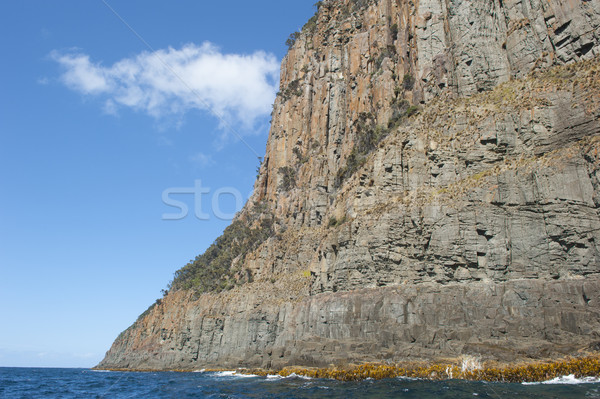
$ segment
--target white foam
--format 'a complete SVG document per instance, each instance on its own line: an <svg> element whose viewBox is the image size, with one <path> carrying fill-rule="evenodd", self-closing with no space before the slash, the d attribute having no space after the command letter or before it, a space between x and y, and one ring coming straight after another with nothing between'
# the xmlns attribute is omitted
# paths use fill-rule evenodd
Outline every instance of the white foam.
<svg viewBox="0 0 600 399"><path fill-rule="evenodd" d="M600 378L594 377L589 377L577 378L573 374L569 375L555 378L554 379L542 382L524 382L523 385L535 385L544 384L553 385L557 384L568 385L573 385L595 383L600 383Z"/></svg>
<svg viewBox="0 0 600 399"><path fill-rule="evenodd" d="M403 376L399 376L398 379L406 381L418 381L422 380L421 378L411 377Z"/></svg>
<svg viewBox="0 0 600 399"><path fill-rule="evenodd" d="M258 375L250 374L245 374L237 373L233 376L241 378L253 378L258 377Z"/></svg>
<svg viewBox="0 0 600 399"><path fill-rule="evenodd" d="M291 374L285 377L276 374L272 375L268 375L265 377L269 380L273 380L288 379L296 378L308 380L312 380L313 378L301 375L299 375L295 373L291 373Z"/></svg>
<svg viewBox="0 0 600 399"><path fill-rule="evenodd" d="M251 378L258 377L257 375L251 374L245 374L239 373L236 371L222 371L220 372L214 372L213 376L220 377L228 377L247 378Z"/></svg>
<svg viewBox="0 0 600 399"><path fill-rule="evenodd" d="M233 376L237 373L234 371L223 371L219 372L215 372L214 375L220 377L228 377Z"/></svg>
<svg viewBox="0 0 600 399"><path fill-rule="evenodd" d="M305 376L296 374L297 373L293 373L286 377L287 378L298 378L307 380L311 380L313 378Z"/></svg>

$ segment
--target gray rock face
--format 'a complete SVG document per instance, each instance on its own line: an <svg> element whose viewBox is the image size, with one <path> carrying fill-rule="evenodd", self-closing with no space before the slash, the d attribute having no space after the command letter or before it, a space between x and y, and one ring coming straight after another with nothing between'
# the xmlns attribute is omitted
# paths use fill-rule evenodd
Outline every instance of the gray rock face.
<svg viewBox="0 0 600 399"><path fill-rule="evenodd" d="M289 365L321 366L362 362L397 361L421 359L434 360L467 354L487 359L511 362L529 358L548 358L562 356L599 344L599 309L600 283L581 280L565 281L520 280L503 283L477 282L466 284L421 284L315 295L297 304L262 305L260 309L251 309L243 301L232 303L210 302L213 298L190 302L174 295L156 308L156 314L138 324L135 334L130 333L116 341L107 357L99 366L107 368L156 369L197 369L207 367L248 367L279 368ZM256 304L259 294L244 297Z"/></svg>
<svg viewBox="0 0 600 399"><path fill-rule="evenodd" d="M599 1L481 0L371 1L361 9L357 1L323 1L315 27L307 27L282 63L282 94L276 99L267 151L254 195L239 218L261 206L277 218L276 234L247 256L234 260L251 274L253 281L217 295L174 291L118 337L100 368L171 369L252 366L276 368L292 365L318 366L375 361L432 360L472 355L491 360L512 361L553 357L597 348L600 341L600 60L600 5ZM296 175L296 187L281 189L281 167L292 168ZM358 151L368 133L386 137L373 143L370 153Z"/></svg>
<svg viewBox="0 0 600 399"><path fill-rule="evenodd" d="M491 105L475 105L482 97L421 129L416 126L444 111L433 106L411 125L403 127L378 151L371 164L362 169L348 186L351 191L340 205L352 220L323 240L318 253L319 262L311 269L315 274L313 293L338 291L405 283L435 282L445 284L457 281L507 281L513 279L554 279L596 275L600 272L600 223L597 204L597 161L580 142L581 138L597 136L600 130L597 114L586 114L582 107L573 107L581 93L556 92L539 97L546 106L524 110L518 100L512 108L506 104L501 111L494 111ZM535 91L538 83L532 83L531 89Z"/></svg>

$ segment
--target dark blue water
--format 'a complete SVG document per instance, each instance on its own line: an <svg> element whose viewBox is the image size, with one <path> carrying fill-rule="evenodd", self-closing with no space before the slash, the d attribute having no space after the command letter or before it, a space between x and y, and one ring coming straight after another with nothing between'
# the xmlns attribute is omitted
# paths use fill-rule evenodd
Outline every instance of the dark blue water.
<svg viewBox="0 0 600 399"><path fill-rule="evenodd" d="M600 383L574 384L574 380L566 380L567 384L545 384L529 385L455 381L433 382L418 380L391 379L378 381L344 382L329 380L306 379L297 377L279 378L249 377L232 376L225 373L145 373L99 372L83 369L0 368L0 398L199 398L476 398L600 398Z"/></svg>

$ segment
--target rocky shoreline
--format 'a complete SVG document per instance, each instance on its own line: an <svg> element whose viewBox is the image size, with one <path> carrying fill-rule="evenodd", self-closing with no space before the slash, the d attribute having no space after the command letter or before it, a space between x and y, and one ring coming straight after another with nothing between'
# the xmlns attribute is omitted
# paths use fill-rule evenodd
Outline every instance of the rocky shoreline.
<svg viewBox="0 0 600 399"><path fill-rule="evenodd" d="M492 363L481 365L476 358L465 358L430 364L415 362L397 365L370 363L354 366L320 368L286 367L280 370L250 369L245 368L237 369L218 368L202 369L201 372L225 372L229 371L245 375L288 377L292 375L323 379L333 379L343 381L356 381L368 379L403 378L415 378L429 380L443 380L456 379L472 381L505 382L513 383L534 382L542 382L570 375L579 378L591 377L600 378L600 353L595 353L576 358L566 358L561 360L514 364L502 364ZM100 368L93 368L97 370L136 372L156 372L157 370L108 369ZM198 370L175 369L162 371L181 372L197 372Z"/></svg>

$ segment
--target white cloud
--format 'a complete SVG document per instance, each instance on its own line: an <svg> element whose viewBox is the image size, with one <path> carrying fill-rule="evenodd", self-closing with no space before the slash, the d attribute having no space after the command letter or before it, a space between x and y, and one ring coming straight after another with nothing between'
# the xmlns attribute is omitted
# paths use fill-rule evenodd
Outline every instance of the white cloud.
<svg viewBox="0 0 600 399"><path fill-rule="evenodd" d="M104 111L115 115L119 107L128 107L158 118L174 114L182 114L192 109L198 109L222 115L229 123L241 124L246 128L251 128L258 117L269 115L278 86L279 63L274 55L260 51L247 55L223 53L211 43L206 42L201 45L190 44L178 49L171 48L159 50L153 53L143 52L133 57L120 60L111 66L105 66L91 61L88 55L77 52L52 52L51 57L63 67L62 82L71 89L86 95L102 97L105 102Z"/></svg>
<svg viewBox="0 0 600 399"><path fill-rule="evenodd" d="M53 52L51 56L67 70L62 76L63 82L72 89L79 91L85 94L98 94L109 91L109 83L105 76L106 70L100 66L92 64L87 55L63 55Z"/></svg>

